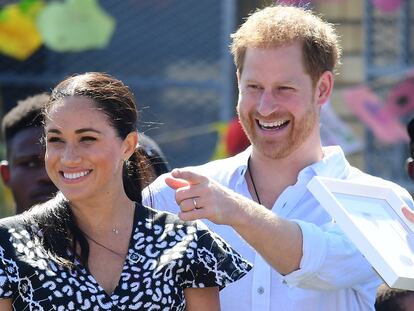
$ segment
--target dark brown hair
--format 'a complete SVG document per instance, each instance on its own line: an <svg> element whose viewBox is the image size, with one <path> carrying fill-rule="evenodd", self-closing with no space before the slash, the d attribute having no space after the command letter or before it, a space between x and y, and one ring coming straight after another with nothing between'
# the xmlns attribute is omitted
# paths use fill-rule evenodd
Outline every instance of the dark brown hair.
<svg viewBox="0 0 414 311"><path fill-rule="evenodd" d="M106 74L95 72L91 72L72 76L59 83L52 91L49 102L45 106L43 113L45 123L47 123L49 112L66 97L83 97L92 100L98 109L108 116L108 120L121 139L125 139L129 133L137 131L138 113L136 106L134 95L124 83ZM41 242L50 255L63 265L73 268L74 257L77 257L86 267L89 255L89 245L85 236L78 226L75 218L70 208L70 204L60 192L55 199L47 202L34 209L31 216L26 218L30 223L30 218L34 219L36 225L42 232ZM123 183L126 194L131 200L140 203L142 202L141 192L154 178L150 165L141 151L137 148L133 155L125 163L123 169ZM78 244L80 248L78 255L76 252Z"/></svg>

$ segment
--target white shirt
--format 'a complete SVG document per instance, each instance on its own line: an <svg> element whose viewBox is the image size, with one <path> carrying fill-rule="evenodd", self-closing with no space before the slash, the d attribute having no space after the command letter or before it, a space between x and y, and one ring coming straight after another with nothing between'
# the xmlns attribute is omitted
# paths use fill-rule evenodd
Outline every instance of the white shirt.
<svg viewBox="0 0 414 311"><path fill-rule="evenodd" d="M256 251L243 240L230 226L220 225L204 220L209 228L220 235L239 253L254 264L254 268L243 278L220 291L221 308L225 311L258 311L277 310L324 311L341 310L345 311L362 310L374 310L376 291L381 281L367 261L338 227L331 217L319 204L306 187L311 178L316 175L349 180L372 184L382 184L394 188L409 206L413 208L413 202L409 193L401 187L391 182L364 173L350 165L345 158L341 148L336 146L322 148L325 156L322 160L303 169L299 174L296 184L285 189L275 202L272 211L280 217L297 222L302 230L303 238L303 255L299 269L287 275L283 276L267 264ZM251 147L234 157L215 161L193 168L198 172L208 176L248 198L252 199L247 187L245 176L248 158L251 152ZM151 185L144 192L144 203L158 209L177 213L179 208L175 201L175 192L165 184L163 174ZM284 176L275 176L276 179Z"/></svg>

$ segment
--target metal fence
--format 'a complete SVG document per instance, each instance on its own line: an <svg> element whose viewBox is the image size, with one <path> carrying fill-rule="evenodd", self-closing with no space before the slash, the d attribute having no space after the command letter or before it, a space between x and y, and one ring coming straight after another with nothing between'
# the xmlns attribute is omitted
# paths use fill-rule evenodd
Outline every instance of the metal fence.
<svg viewBox="0 0 414 311"><path fill-rule="evenodd" d="M217 120L230 120L234 111L234 95L233 67L228 48L230 32L234 30L235 10L235 0L212 0L204 1L182 0L101 0L100 4L116 21L116 29L110 43L105 49L74 53L58 53L43 47L26 61L19 61L0 55L0 90L3 103L3 111L10 109L18 100L41 90L48 90L57 82L68 75L90 71L103 71L115 76L131 87L135 94L141 114L141 124L140 129L156 140L160 145L172 167L197 164L208 161L214 151L218 137L212 126ZM0 6L17 1L0 0Z"/></svg>
<svg viewBox="0 0 414 311"><path fill-rule="evenodd" d="M403 0L400 8L393 12L384 13L374 7L371 0L365 0L365 59L366 81L384 100L393 86L400 81L408 71L413 69L414 61L413 57L414 45L413 37L414 33L414 6L411 0ZM413 194L414 187L413 182L409 180L404 169L404 163L409 154L407 144L401 144L386 146L377 141L368 129L366 135L366 148L364 153L366 170L371 173L394 181L410 190ZM401 117L403 124L407 123L409 116Z"/></svg>

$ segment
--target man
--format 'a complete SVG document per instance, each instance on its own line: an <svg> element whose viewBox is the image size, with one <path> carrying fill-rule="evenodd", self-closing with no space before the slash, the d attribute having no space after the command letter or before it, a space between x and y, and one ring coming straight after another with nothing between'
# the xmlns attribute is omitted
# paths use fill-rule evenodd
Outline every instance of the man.
<svg viewBox="0 0 414 311"><path fill-rule="evenodd" d="M220 295L223 310L328 310L374 310L375 293L380 281L370 265L306 188L307 183L316 175L372 184L386 185L395 189L411 208L414 204L407 191L395 184L364 173L350 166L339 146L321 147L319 123L321 106L326 103L332 92L335 66L339 62L340 50L334 29L311 12L297 7L274 6L258 11L251 15L232 37L232 51L237 69L239 96L237 110L243 127L252 145L245 151L231 158L216 161L197 167L172 171L171 175L161 177L144 192L146 202L152 202L152 207L179 213L181 218L187 220L206 218L207 225L226 240L245 257L254 263L254 268L247 276L223 290ZM170 190L164 183L177 190Z"/></svg>
<svg viewBox="0 0 414 311"><path fill-rule="evenodd" d="M414 311L414 292L407 290L396 289L388 287L386 284L382 284L378 289L377 294L375 305L375 311Z"/></svg>
<svg viewBox="0 0 414 311"><path fill-rule="evenodd" d="M43 202L52 197L57 190L47 175L44 165L44 147L41 142L42 132L41 125L43 120L41 115L41 111L49 99L49 95L41 93L18 102L18 104L5 115L2 121L2 132L6 145L6 160L1 161L0 169L2 180L11 190L15 203L15 209L16 213L21 213L28 209L35 204Z"/></svg>

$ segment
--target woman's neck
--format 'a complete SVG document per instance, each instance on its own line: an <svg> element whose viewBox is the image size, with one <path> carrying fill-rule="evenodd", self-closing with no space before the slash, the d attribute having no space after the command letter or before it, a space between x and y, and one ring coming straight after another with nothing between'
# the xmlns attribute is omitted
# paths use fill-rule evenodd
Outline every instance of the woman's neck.
<svg viewBox="0 0 414 311"><path fill-rule="evenodd" d="M128 224L132 222L135 209L135 202L131 201L126 195L119 198L97 202L70 202L71 208L78 224L79 228L87 234L99 235L104 232L112 232L117 234L116 230L120 231L120 228L129 227Z"/></svg>

